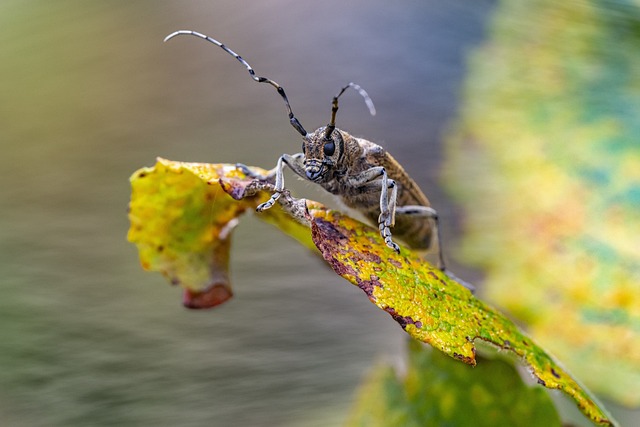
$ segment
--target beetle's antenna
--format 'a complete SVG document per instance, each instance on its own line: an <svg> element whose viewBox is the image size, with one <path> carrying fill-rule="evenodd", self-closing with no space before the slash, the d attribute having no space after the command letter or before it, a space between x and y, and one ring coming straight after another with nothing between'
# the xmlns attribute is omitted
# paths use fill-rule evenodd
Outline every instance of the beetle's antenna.
<svg viewBox="0 0 640 427"><path fill-rule="evenodd" d="M253 80L260 83L267 83L273 86L284 100L288 113L291 125L303 136L307 136L307 133L293 113L290 104L283 88L274 81L265 77L257 76L251 66L239 55L220 42L208 36L198 32L190 30L179 30L168 35L164 40L165 42L179 35L192 35L201 38L218 46L228 53L233 56L246 67Z"/></svg>
<svg viewBox="0 0 640 427"><path fill-rule="evenodd" d="M325 133L325 138L329 139L335 127L336 114L338 110L338 98L350 87L354 88L364 99L369 111L372 116L376 114L375 107L371 99L365 90L357 84L350 82L345 86L341 89L337 95L333 97L332 106L332 110L331 119L330 123L326 126Z"/></svg>

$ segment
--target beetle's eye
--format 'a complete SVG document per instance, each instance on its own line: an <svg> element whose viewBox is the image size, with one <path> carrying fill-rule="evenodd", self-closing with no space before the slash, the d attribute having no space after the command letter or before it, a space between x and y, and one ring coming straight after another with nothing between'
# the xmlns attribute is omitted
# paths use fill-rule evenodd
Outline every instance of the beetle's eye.
<svg viewBox="0 0 640 427"><path fill-rule="evenodd" d="M332 141L328 141L330 142L325 143L323 149L325 155L327 156L331 156L334 154L335 150L335 143Z"/></svg>

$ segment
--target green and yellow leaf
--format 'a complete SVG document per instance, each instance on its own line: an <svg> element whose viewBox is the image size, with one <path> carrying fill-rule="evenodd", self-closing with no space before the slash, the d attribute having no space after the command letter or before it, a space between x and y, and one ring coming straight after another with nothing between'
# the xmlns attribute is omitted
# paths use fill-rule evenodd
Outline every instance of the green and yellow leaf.
<svg viewBox="0 0 640 427"><path fill-rule="evenodd" d="M500 358L480 358L478 366L473 370L413 340L409 344L408 366L405 374L400 377L391 367L382 365L374 368L361 388L347 423L348 427L409 427L436 426L500 426L561 427L561 421L549 396L542 388L525 385L515 368L507 361Z"/></svg>

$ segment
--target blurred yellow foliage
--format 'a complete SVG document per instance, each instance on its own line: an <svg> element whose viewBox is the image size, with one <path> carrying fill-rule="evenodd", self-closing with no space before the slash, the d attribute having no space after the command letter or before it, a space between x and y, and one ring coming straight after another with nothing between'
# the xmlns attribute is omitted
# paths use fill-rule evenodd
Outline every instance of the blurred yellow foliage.
<svg viewBox="0 0 640 427"><path fill-rule="evenodd" d="M640 45L635 28L640 17L640 7L609 4L606 10L599 2L554 2L538 0L502 2L493 21L489 41L473 54L461 118L447 145L446 182L466 211L466 235L463 242L462 257L486 271L486 296L528 324L532 335L562 359L567 366L595 390L628 405L640 405L640 115L640 57L636 54Z"/></svg>

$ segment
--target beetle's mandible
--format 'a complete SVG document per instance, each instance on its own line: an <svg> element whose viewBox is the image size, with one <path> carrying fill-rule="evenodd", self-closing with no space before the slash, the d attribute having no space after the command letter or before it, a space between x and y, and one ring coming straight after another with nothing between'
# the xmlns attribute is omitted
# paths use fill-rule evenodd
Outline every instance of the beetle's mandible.
<svg viewBox="0 0 640 427"><path fill-rule="evenodd" d="M251 66L240 56L220 42L206 35L190 30L179 30L167 36L166 41L178 35L191 35L201 38L218 46L234 57L245 66L255 81L272 85L284 100L291 124L303 137L302 152L292 155L284 154L278 159L276 167L266 176L257 175L244 165L237 164L248 175L257 179L275 180L275 192L268 201L258 206L257 211L269 209L278 199L284 189L284 169L285 165L302 178L316 183L329 192L339 197L345 205L362 213L373 223L378 225L380 233L388 247L398 252L400 248L392 239L392 233L414 249L425 250L431 247L434 239L438 240L438 261L440 269L445 270L441 240L439 235L438 216L425 195L397 161L379 145L364 139L354 137L335 127L335 122L339 98L349 87L357 90L364 99L372 115L376 112L367 93L358 84L350 83L343 87L333 99L330 123L310 133L305 130L293 113L284 89L273 80L257 76Z"/></svg>

